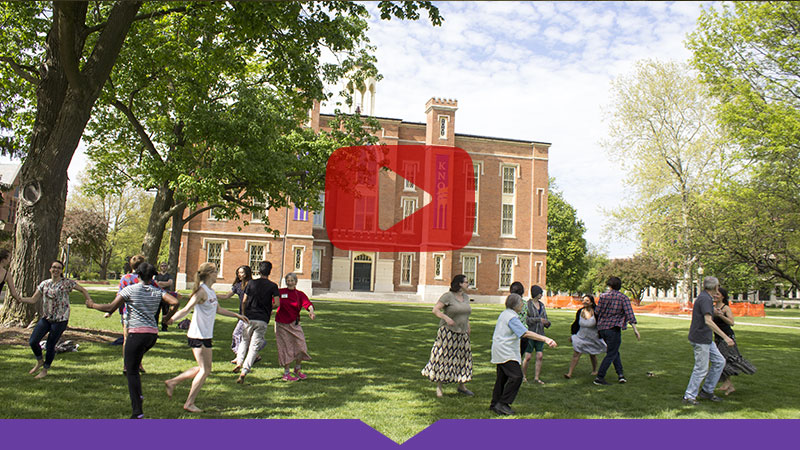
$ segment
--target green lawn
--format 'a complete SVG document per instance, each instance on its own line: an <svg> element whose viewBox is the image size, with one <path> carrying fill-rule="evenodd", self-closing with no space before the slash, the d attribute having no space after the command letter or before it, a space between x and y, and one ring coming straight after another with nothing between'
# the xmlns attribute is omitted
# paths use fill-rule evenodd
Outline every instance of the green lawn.
<svg viewBox="0 0 800 450"><path fill-rule="evenodd" d="M474 305L472 314L474 378L468 385L476 394L472 399L455 394L454 386L447 386L444 399L436 399L433 386L419 374L428 357L438 324L428 305L396 304L317 300L317 321L303 320L312 361L305 364L308 380L291 383L281 382L273 335L269 333L263 361L256 365L244 386L235 384L231 368L230 335L235 321L218 316L214 352L214 370L196 402L205 412L196 416L181 410L189 385L178 386L173 400L165 396L162 381L195 364L183 332L172 327L145 356L143 382L147 418L359 418L395 441L403 442L440 418L497 418L488 408L496 367L490 363L490 340L501 305ZM588 357L583 357L572 380L562 379L573 351L567 340L574 312L550 310L553 326L547 333L561 345L556 349L546 349L542 377L546 386L524 384L513 406L521 418L800 418L800 387L793 378L800 363L800 351L797 347L800 330L741 325L735 328L742 353L760 369L756 375L735 377L737 391L720 404L702 403L698 408L683 406L680 401L693 365L691 346L686 339L689 321L657 317L638 317L643 340L637 343L631 331L623 333L622 353L628 384L603 387L593 386ZM79 352L58 355L47 379L35 381L27 372L35 361L27 345L0 346L0 418L127 418L130 413L126 380L121 373L121 347L81 341ZM70 326L120 331L118 316L106 320L100 312L87 310L75 295ZM97 301L109 301L114 293L92 292ZM225 307L234 308L234 300L222 301ZM788 325L789 320L773 320Z"/></svg>

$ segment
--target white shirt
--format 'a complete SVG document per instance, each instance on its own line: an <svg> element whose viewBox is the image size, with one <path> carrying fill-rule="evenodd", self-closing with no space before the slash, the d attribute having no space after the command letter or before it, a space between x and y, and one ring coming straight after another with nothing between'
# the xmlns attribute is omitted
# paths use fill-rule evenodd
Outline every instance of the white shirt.
<svg viewBox="0 0 800 450"><path fill-rule="evenodd" d="M201 288L205 290L207 298L205 302L201 303L196 303L194 307L194 312L187 335L187 337L197 339L209 339L213 338L213 329L218 306L217 296L215 292L203 283L200 284Z"/></svg>
<svg viewBox="0 0 800 450"><path fill-rule="evenodd" d="M491 360L492 364L501 364L513 360L521 364L520 343L520 338L512 329L508 323L515 318L519 320L517 313L510 309L506 309L499 315L492 339Z"/></svg>

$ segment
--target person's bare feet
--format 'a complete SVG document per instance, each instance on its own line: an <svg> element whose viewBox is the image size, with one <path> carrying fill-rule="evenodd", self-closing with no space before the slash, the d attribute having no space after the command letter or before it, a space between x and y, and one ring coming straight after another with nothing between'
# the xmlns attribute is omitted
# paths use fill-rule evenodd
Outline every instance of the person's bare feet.
<svg viewBox="0 0 800 450"><path fill-rule="evenodd" d="M47 375L47 369L45 369L43 368L39 374L34 377L36 379L41 379L46 377Z"/></svg>
<svg viewBox="0 0 800 450"><path fill-rule="evenodd" d="M436 391L436 396L439 398L443 397L443 393L442 388L441 386L437 386Z"/></svg>
<svg viewBox="0 0 800 450"><path fill-rule="evenodd" d="M243 374L240 374L237 379L236 382L238 384L244 384L245 376L247 375Z"/></svg>
<svg viewBox="0 0 800 450"><path fill-rule="evenodd" d="M170 398L172 397L175 386L175 385L171 383L167 380L168 381L164 381L166 392L167 396Z"/></svg>
<svg viewBox="0 0 800 450"><path fill-rule="evenodd" d="M190 405L184 405L184 409L189 412L196 413L200 413L203 411L196 406L197 405L192 404Z"/></svg>
<svg viewBox="0 0 800 450"><path fill-rule="evenodd" d="M37 361L36 365L29 371L29 374L33 375L35 373L43 366L43 361Z"/></svg>
<svg viewBox="0 0 800 450"><path fill-rule="evenodd" d="M241 369L242 371L242 366L240 365L236 365L232 371L234 373L240 373Z"/></svg>
<svg viewBox="0 0 800 450"><path fill-rule="evenodd" d="M597 376L598 374L598 372L596 371L594 371L592 372L591 373L592 376Z"/></svg>
<svg viewBox="0 0 800 450"><path fill-rule="evenodd" d="M727 396L734 392L735 392L736 389L731 385L726 391L725 389L725 395Z"/></svg>

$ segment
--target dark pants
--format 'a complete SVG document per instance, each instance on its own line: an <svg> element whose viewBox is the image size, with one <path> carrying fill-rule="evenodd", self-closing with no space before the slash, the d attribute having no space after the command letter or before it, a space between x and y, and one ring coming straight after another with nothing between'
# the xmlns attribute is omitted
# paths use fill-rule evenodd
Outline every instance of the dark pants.
<svg viewBox="0 0 800 450"><path fill-rule="evenodd" d="M504 363L496 365L496 380L493 391L491 403L492 407L498 403L503 403L509 406L514 400L522 384L522 380L523 376L520 364L516 361L512 360Z"/></svg>
<svg viewBox="0 0 800 450"><path fill-rule="evenodd" d="M161 323L166 326L167 321L172 317L177 310L177 306L173 307L168 303L162 300L159 307L156 311L155 316L156 323L158 324L161 316L163 313L163 320Z"/></svg>
<svg viewBox="0 0 800 450"><path fill-rule="evenodd" d="M39 343L44 336L49 333L46 343L46 355L44 365L44 369L49 369L55 356L55 348L61 336L67 327L68 321L55 322L51 322L44 318L41 318L35 327L30 337L29 344L37 360L42 360L42 351Z"/></svg>
<svg viewBox="0 0 800 450"><path fill-rule="evenodd" d="M619 351L621 343L621 331L620 327L615 327L613 328L599 331L599 335L607 343L607 350L605 358L602 361L599 368L597 377L603 379L612 363L618 376L622 377L624 373Z"/></svg>
<svg viewBox="0 0 800 450"><path fill-rule="evenodd" d="M151 333L129 333L126 343L124 357L124 362L127 369L127 378L132 410L132 414L131 418L136 418L143 414L143 399L139 367L144 355L149 349L153 347L157 339L157 334Z"/></svg>

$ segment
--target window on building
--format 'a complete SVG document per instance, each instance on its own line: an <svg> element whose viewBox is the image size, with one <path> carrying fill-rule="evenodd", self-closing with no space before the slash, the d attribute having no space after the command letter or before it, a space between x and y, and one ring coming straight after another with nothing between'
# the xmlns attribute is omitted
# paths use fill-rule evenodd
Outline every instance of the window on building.
<svg viewBox="0 0 800 450"><path fill-rule="evenodd" d="M476 288L477 260L477 256L462 256L462 272L466 277L470 288Z"/></svg>
<svg viewBox="0 0 800 450"><path fill-rule="evenodd" d="M321 207L319 211L313 212L313 228L324 228L324 193L320 195L320 201Z"/></svg>
<svg viewBox="0 0 800 450"><path fill-rule="evenodd" d="M438 254L433 255L434 263L434 279L443 279L443 269L444 255Z"/></svg>
<svg viewBox="0 0 800 450"><path fill-rule="evenodd" d="M535 279L537 284L541 284L542 282L542 262L536 262L536 275Z"/></svg>
<svg viewBox="0 0 800 450"><path fill-rule="evenodd" d="M308 219L308 211L297 207L295 207L294 210L294 220L297 221L307 221Z"/></svg>
<svg viewBox="0 0 800 450"><path fill-rule="evenodd" d="M500 288L507 288L511 285L513 277L513 271L514 257L499 257L500 275Z"/></svg>
<svg viewBox="0 0 800 450"><path fill-rule="evenodd" d="M403 210L402 217L404 219L412 215L416 211L417 207L417 198L402 198L402 206ZM409 221L404 221L402 227L402 231L407 232L413 231L413 220Z"/></svg>
<svg viewBox="0 0 800 450"><path fill-rule="evenodd" d="M268 215L268 209L266 203L262 202L254 202L252 211L251 216L251 222L264 222Z"/></svg>
<svg viewBox="0 0 800 450"><path fill-rule="evenodd" d="M516 167L512 166L503 166L503 194L515 194L515 183Z"/></svg>
<svg viewBox="0 0 800 450"><path fill-rule="evenodd" d="M400 253L401 263L401 270L400 285L411 285L411 279L412 269L413 253Z"/></svg>
<svg viewBox="0 0 800 450"><path fill-rule="evenodd" d="M354 223L354 229L361 231L374 231L376 224L375 218L376 214L375 210L376 200L375 196L364 196L356 199L356 203Z"/></svg>
<svg viewBox="0 0 800 450"><path fill-rule="evenodd" d="M404 180L404 191L415 191L416 175L417 169L416 164L404 164L404 172L403 176Z"/></svg>
<svg viewBox="0 0 800 450"><path fill-rule="evenodd" d="M477 202L468 202L466 206L466 212L465 231L472 231L473 235L478 233L478 218L477 216L478 206Z"/></svg>
<svg viewBox="0 0 800 450"><path fill-rule="evenodd" d="M293 266L293 271L298 273L302 273L303 263L303 255L305 247L293 247L293 259L294 263Z"/></svg>
<svg viewBox="0 0 800 450"><path fill-rule="evenodd" d="M208 211L209 216L209 220L213 221L224 220L220 217L216 216L214 212L215 210L214 208L210 208Z"/></svg>
<svg viewBox="0 0 800 450"><path fill-rule="evenodd" d="M249 266L253 274L253 275L258 274L258 266L260 262L265 260L265 245L261 244L250 244L249 249Z"/></svg>
<svg viewBox="0 0 800 450"><path fill-rule="evenodd" d="M502 204L502 216L501 231L501 235L506 236L514 236L514 204Z"/></svg>
<svg viewBox="0 0 800 450"><path fill-rule="evenodd" d="M542 216L543 214L544 189L539 188L541 189L537 189L537 212L538 216Z"/></svg>
<svg viewBox="0 0 800 450"><path fill-rule="evenodd" d="M220 273L222 269L222 254L223 242L206 242L207 252L207 256L206 261L215 264Z"/></svg>
<svg viewBox="0 0 800 450"><path fill-rule="evenodd" d="M448 128L448 117L446 116L439 116L440 128L440 139L445 139L447 138Z"/></svg>
<svg viewBox="0 0 800 450"><path fill-rule="evenodd" d="M311 280L314 281L320 281L321 277L321 265L323 253L323 249L312 249L312 257Z"/></svg>

